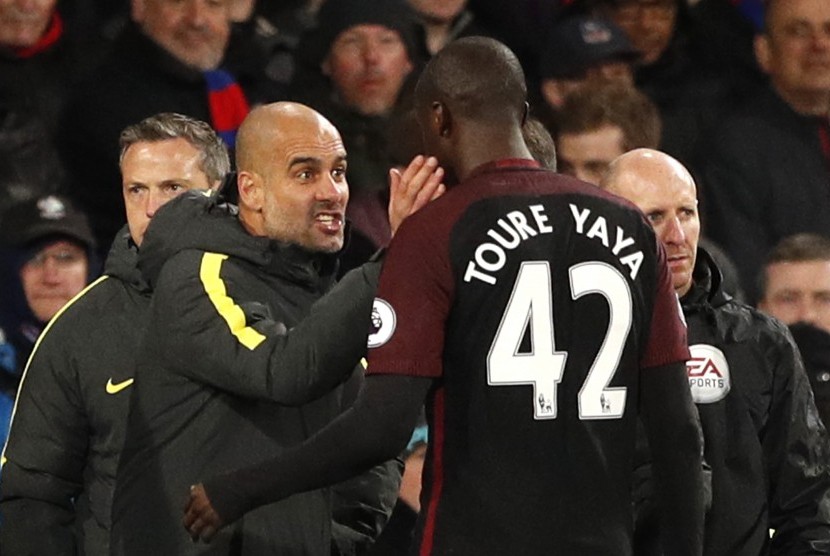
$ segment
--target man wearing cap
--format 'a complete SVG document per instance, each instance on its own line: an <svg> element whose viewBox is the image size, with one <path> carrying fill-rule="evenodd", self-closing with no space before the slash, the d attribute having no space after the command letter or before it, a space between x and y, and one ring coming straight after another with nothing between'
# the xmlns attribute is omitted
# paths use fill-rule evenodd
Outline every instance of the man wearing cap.
<svg viewBox="0 0 830 556"><path fill-rule="evenodd" d="M629 85L633 84L633 63L639 55L619 27L609 20L597 17L578 16L561 20L551 31L540 63L540 93L544 102L540 107L540 118L552 128L554 114L562 108L569 94L588 84L600 82L614 82Z"/></svg>
<svg viewBox="0 0 830 556"><path fill-rule="evenodd" d="M0 266L0 282L3 292L3 302L0 306L0 334L6 355L0 365L0 440L5 441L12 406L22 372L38 336L47 322L98 273L94 255L95 244L86 216L75 208L64 196L48 195L11 206L4 216L0 241L3 245L2 262Z"/></svg>
<svg viewBox="0 0 830 556"><path fill-rule="evenodd" d="M105 273L59 312L42 333L24 373L3 458L2 479L0 483L0 554L109 554L110 508L133 380L133 368L150 303L150 291L137 269L137 254L147 226L155 211L170 199L191 188L205 189L216 186L229 169L228 151L208 124L179 114L163 113L126 128L121 135L122 190L128 224L117 234L105 266ZM32 272L55 273L81 267L81 249L73 243L79 240L91 247L93 236L84 220L58 197L48 197L37 202L30 226L41 237L57 238L61 247L39 251L27 265L36 265ZM86 284L86 271L75 280L75 288L61 299L66 301ZM58 312L59 300L51 300L50 313L37 316L42 321ZM12 213L4 225L15 226L13 219L24 214L23 210Z"/></svg>
<svg viewBox="0 0 830 556"><path fill-rule="evenodd" d="M318 110L338 128L349 155L350 200L347 215L353 226L347 259L360 263L366 260L352 254L359 244L370 243L363 254L367 256L388 240L390 233L386 209L388 169L393 165L389 150L388 123L393 111L400 103L411 73L415 70L414 16L403 0L326 0L317 15L318 26L306 33L298 50L298 71L288 91L291 97Z"/></svg>

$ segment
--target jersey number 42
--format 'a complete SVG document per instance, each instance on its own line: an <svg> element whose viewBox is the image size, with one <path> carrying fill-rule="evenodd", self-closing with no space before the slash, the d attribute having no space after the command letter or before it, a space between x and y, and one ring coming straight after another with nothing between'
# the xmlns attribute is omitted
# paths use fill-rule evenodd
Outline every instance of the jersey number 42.
<svg viewBox="0 0 830 556"><path fill-rule="evenodd" d="M520 267L513 289L487 356L488 384L497 386L510 385L532 385L534 418L538 420L557 418L557 386L562 379L568 353L556 350L554 329L555 323L550 266L547 261L524 261ZM609 384L618 368L632 323L632 299L628 283L618 270L604 262L592 261L573 265L569 270L571 298L575 301L585 295L597 294L603 296L609 305L609 319L607 323L596 323L606 328L604 340L597 353L578 395L579 419L617 419L623 416L626 400L626 387L609 388ZM520 346L530 327L531 352L520 353Z"/></svg>

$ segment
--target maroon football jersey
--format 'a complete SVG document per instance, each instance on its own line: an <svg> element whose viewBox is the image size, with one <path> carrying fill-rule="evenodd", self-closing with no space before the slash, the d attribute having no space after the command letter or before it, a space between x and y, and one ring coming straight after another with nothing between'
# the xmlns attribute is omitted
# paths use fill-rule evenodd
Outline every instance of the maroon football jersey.
<svg viewBox="0 0 830 556"><path fill-rule="evenodd" d="M505 160L477 169L470 178L404 222L390 246L373 312L374 331L369 340L369 373L417 375L437 379L427 401L430 443L424 470L421 514L418 531L419 554L617 555L630 553L631 520L630 473L642 370L689 359L684 328L663 252L649 224L632 205L593 186L539 168L529 160Z"/></svg>

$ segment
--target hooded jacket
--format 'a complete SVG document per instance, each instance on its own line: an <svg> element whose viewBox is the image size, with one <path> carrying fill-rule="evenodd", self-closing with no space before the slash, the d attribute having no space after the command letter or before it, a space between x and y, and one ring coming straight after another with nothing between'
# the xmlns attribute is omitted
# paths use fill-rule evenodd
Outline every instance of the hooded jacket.
<svg viewBox="0 0 830 556"><path fill-rule="evenodd" d="M699 248L692 289L680 300L688 327L688 336L692 358L687 364L690 385L699 413L704 436L705 457L712 470L712 503L706 519L704 555L709 556L742 556L812 554L830 554L830 447L825 429L820 421L800 355L786 326L743 303L734 300L722 290L720 271L706 251ZM641 547L637 554L653 554Z"/></svg>
<svg viewBox="0 0 830 556"><path fill-rule="evenodd" d="M193 191L170 201L155 215L145 235L140 256L140 269L155 290L147 334L143 340L113 509L113 554L235 554L324 555L332 551L332 503L329 489L308 492L254 511L220 532L209 545L193 543L181 523L189 486L209 476L257 462L305 440L350 406L363 370L355 367L364 353L379 264L371 264L351 272L335 287L336 255L311 253L297 247L249 235L240 224L233 205L219 204L215 197ZM384 469L361 477L362 486L350 494L352 517L364 540L377 534L394 506L400 475L398 463L391 463Z"/></svg>
<svg viewBox="0 0 830 556"><path fill-rule="evenodd" d="M39 554L108 554L110 510L119 453L123 440L136 353L150 304L149 288L141 278L137 266L137 251L125 227L114 242L105 266L105 275L90 285L65 306L46 328L35 346L32 358L25 370L14 412L8 443L4 451L2 478L0 482L0 553L20 555Z"/></svg>

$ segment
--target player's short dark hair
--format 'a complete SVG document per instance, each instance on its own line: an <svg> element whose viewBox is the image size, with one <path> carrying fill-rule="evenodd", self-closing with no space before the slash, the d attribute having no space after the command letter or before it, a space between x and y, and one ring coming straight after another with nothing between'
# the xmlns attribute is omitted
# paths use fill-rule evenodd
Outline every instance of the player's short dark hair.
<svg viewBox="0 0 830 556"><path fill-rule="evenodd" d="M491 38L477 36L459 39L446 46L431 59L422 73L416 86L415 97L416 106L423 108L426 103L437 101L446 102L457 116L478 122L495 123L510 121L520 123L524 115L527 90L524 73L516 56L507 46Z"/></svg>
<svg viewBox="0 0 830 556"><path fill-rule="evenodd" d="M200 120L181 114L168 112L153 115L135 124L129 125L120 133L120 161L122 161L128 148L138 142L155 142L179 138L186 139L200 154L199 168L206 174L210 182L221 181L230 170L230 160L227 148L220 138L210 125Z"/></svg>
<svg viewBox="0 0 830 556"><path fill-rule="evenodd" d="M650 99L630 85L614 83L588 84L577 93L569 95L562 109L556 117L556 134L579 134L595 131L606 126L613 126L621 129L623 136L623 151L641 148L657 149L659 145L662 125L657 107Z"/></svg>

